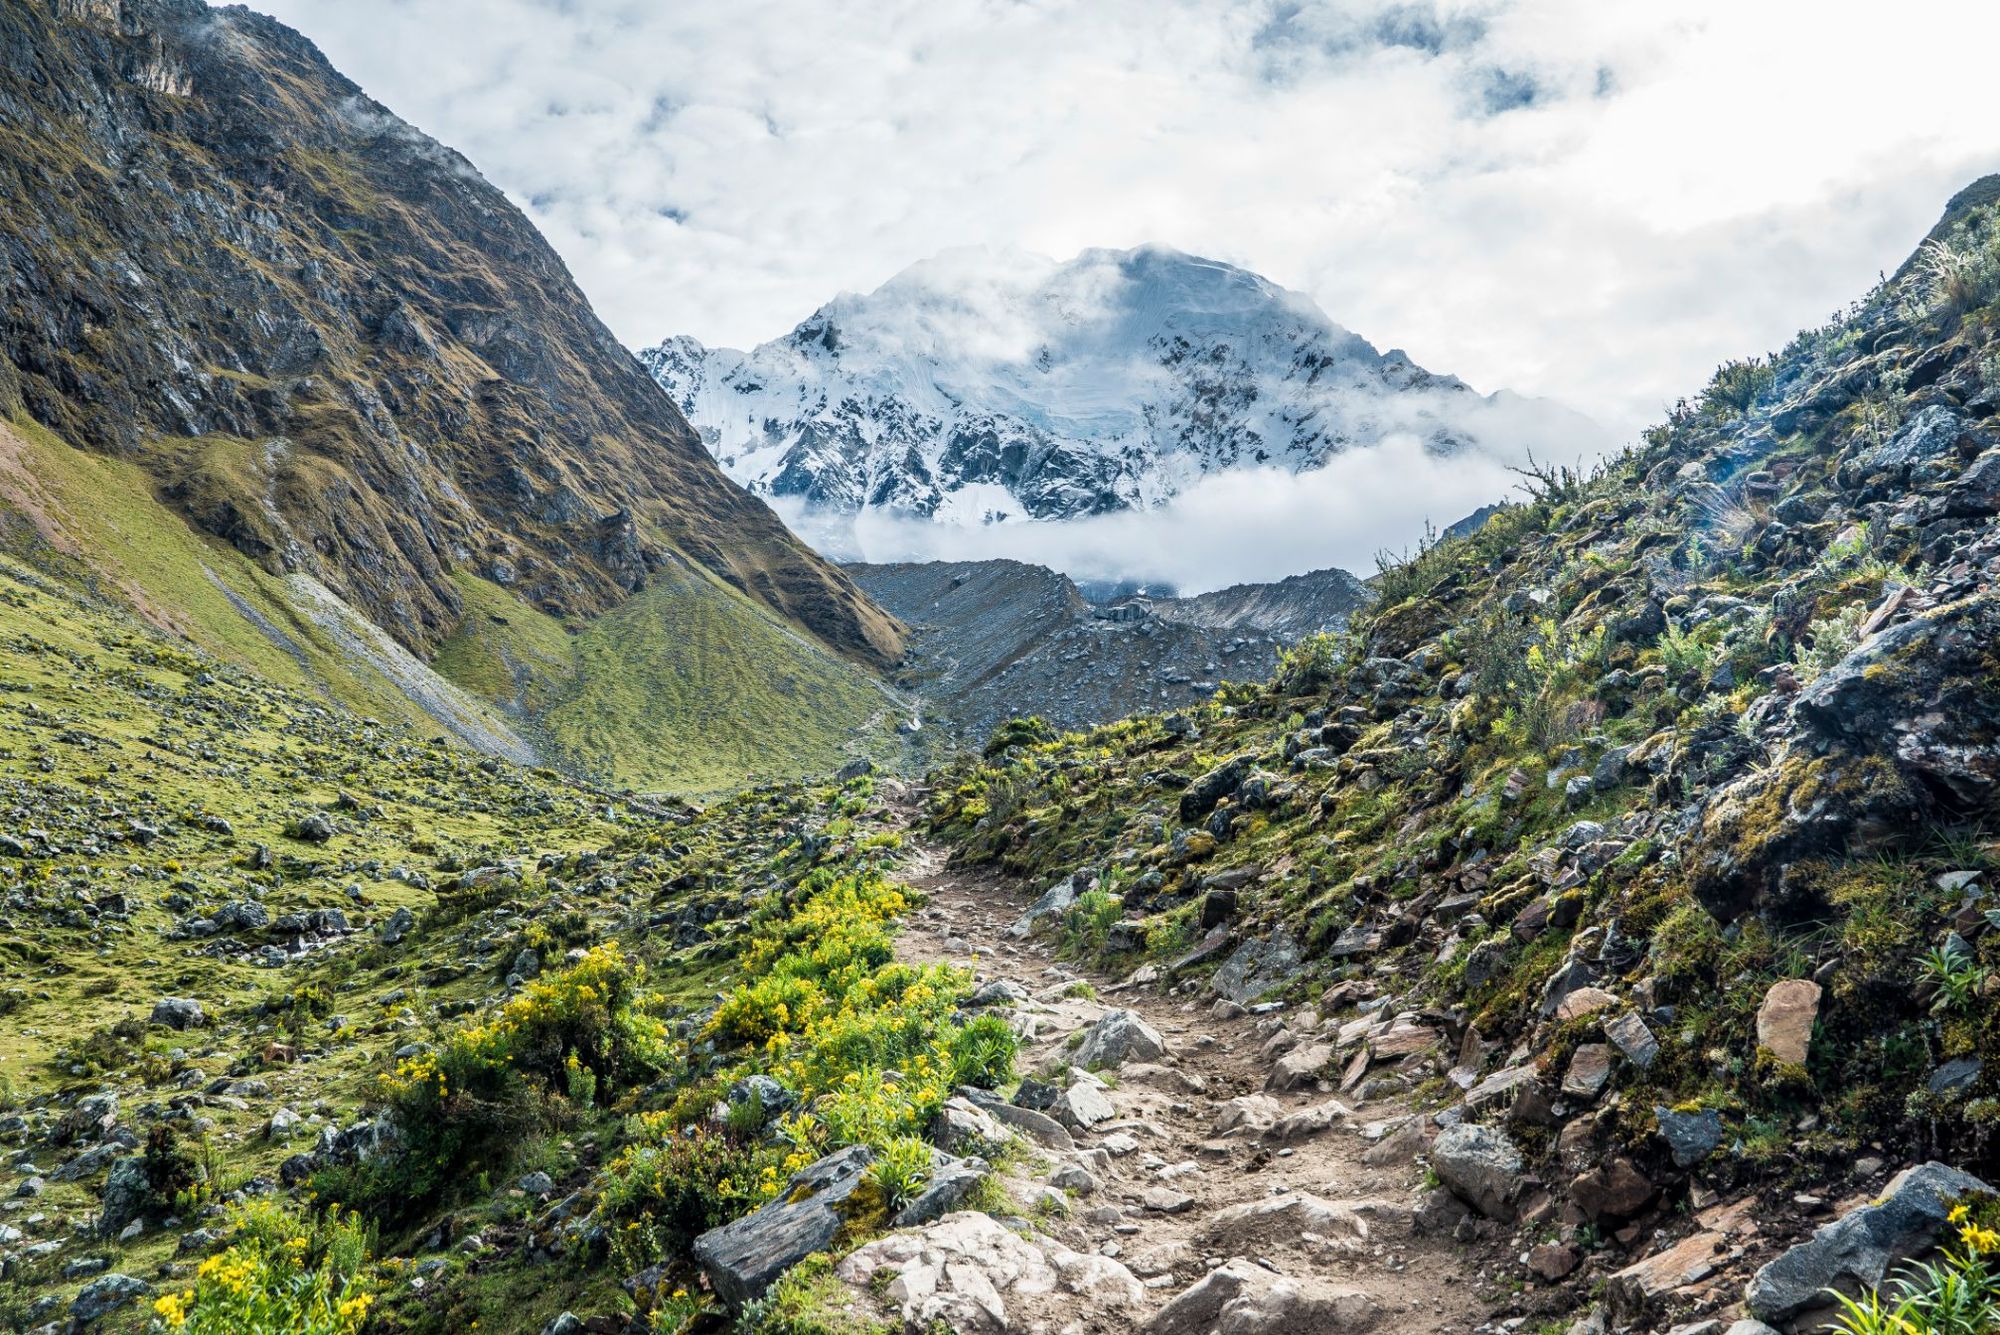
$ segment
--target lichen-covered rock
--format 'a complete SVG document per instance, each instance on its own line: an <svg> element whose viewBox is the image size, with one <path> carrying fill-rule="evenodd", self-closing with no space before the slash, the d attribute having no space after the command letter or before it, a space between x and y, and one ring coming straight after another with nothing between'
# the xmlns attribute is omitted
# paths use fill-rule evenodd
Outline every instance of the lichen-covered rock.
<svg viewBox="0 0 2000 1335"><path fill-rule="evenodd" d="M714 1291L728 1303L741 1304L757 1297L787 1269L810 1254L828 1249L844 1221L840 1207L861 1183L874 1156L866 1146L853 1146L828 1156L793 1175L777 1198L754 1212L697 1236L692 1252Z"/></svg>
<svg viewBox="0 0 2000 1335"><path fill-rule="evenodd" d="M1828 1305L1830 1288L1853 1295L1881 1283L1895 1264L1930 1248L1943 1234L1950 1209L1958 1199L1972 1193L1990 1193L1992 1188L1972 1175L1934 1161L1905 1170L1893 1180L1878 1202L1855 1210L1830 1223L1758 1270L1745 1290L1745 1304L1754 1315L1770 1322L1784 1322L1810 1309Z"/></svg>

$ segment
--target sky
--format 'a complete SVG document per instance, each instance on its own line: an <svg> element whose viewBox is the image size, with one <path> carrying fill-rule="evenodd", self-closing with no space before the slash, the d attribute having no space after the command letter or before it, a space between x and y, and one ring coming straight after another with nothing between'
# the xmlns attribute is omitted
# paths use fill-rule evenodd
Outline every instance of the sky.
<svg viewBox="0 0 2000 1335"><path fill-rule="evenodd" d="M1799 326L1819 323L1902 259L1959 185L2000 165L2000 122L1987 106L2000 7L1977 0L1910 0L1892 7L1846 0L1486 0L1473 3L1247 0L255 0L306 33L373 97L466 155L542 227L613 330L635 348L676 332L739 348L780 335L840 290L868 291L909 263L954 246L1017 246L1061 258L1085 248L1157 242L1239 264L1313 297L1338 323L1476 386L1557 397L1629 437L1727 358L1781 346Z"/></svg>

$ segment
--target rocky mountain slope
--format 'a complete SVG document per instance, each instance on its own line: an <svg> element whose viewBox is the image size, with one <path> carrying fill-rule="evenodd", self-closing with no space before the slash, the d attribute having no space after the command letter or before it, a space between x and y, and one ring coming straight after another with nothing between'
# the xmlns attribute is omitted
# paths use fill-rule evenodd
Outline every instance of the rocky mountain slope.
<svg viewBox="0 0 2000 1335"><path fill-rule="evenodd" d="M846 569L868 596L911 628L908 655L896 681L923 700L927 722L977 747L1010 717L1034 715L1063 731L1107 722L1139 711L1177 707L1208 699L1222 680L1257 681L1269 677L1282 647L1323 629L1336 628L1370 597L1362 583L1341 570L1318 571L1269 585L1242 585L1188 599L1125 596L1099 606L1089 603L1069 578L1044 567L1009 561L850 565Z"/></svg>
<svg viewBox="0 0 2000 1335"><path fill-rule="evenodd" d="M1847 1330L1949 1331L1938 1277L1992 1302L1982 1266L1997 1246L1993 1118L2000 1064L1990 996L2000 988L2000 659L2000 217L1992 178L1959 195L1911 262L1849 312L1770 358L1730 364L1637 447L1589 477L1549 472L1535 497L1385 573L1348 632L1290 653L1269 687L1228 689L1210 704L1060 738L1020 725L938 787L933 824L965 857L1047 885L1094 886L1104 965L1214 1000L1218 1016L1261 998L1294 1005L1268 1049L1345 1097L1406 1089L1427 1107L1411 1129L1439 1182L1418 1225L1500 1242L1522 1287L1502 1311L1551 1331L1825 1330L1836 1289L1865 1304ZM1918 1279L1905 1325L1866 1314L1895 1265L1943 1245L1945 1270Z"/></svg>
<svg viewBox="0 0 2000 1335"><path fill-rule="evenodd" d="M0 29L0 248L8 283L0 320L0 412L12 421L0 474L15 550L115 590L140 613L228 654L242 647L348 702L434 719L466 738L519 726L561 759L575 750L540 714L466 725L466 708L432 709L447 684L351 660L342 634L293 631L329 616L379 628L394 649L425 663L465 629L476 605L500 604L577 629L650 589L715 619L773 622L824 647L825 673L861 679L900 654L899 628L716 469L679 413L601 324L557 257L523 216L469 164L363 95L296 33L248 11L185 0L9 0ZM107 562L104 509L130 533L178 516L206 538L182 565Z"/></svg>
<svg viewBox="0 0 2000 1335"><path fill-rule="evenodd" d="M1091 250L1063 264L1023 255L952 254L913 266L870 294L838 296L787 335L745 354L675 337L640 355L730 474L756 492L837 516L869 510L963 525L1023 519L1064 519L1156 505L1220 470L1261 464L1299 472L1395 432L1411 432L1442 453L1478 445L1568 458L1599 442L1591 424L1551 404L1502 393L1481 397L1455 378L1426 372L1398 350L1385 354L1331 321L1307 299L1241 269L1156 246L1127 251Z"/></svg>

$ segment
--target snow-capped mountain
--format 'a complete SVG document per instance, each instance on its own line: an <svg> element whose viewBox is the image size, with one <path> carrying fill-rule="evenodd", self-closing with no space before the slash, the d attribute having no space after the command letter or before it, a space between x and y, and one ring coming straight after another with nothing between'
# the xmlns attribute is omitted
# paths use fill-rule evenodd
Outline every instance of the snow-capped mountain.
<svg viewBox="0 0 2000 1335"><path fill-rule="evenodd" d="M1400 351L1383 352L1327 318L1310 299L1229 265L1150 245L1127 251L1093 249L1063 263L1016 253L952 252L910 267L868 295L841 294L784 337L745 353L675 337L640 355L731 476L755 492L835 515L875 510L963 525L1010 519L1066 519L1161 504L1210 474L1253 464L1298 471L1319 467L1334 454L1409 432L1441 454L1468 448L1569 457L1600 444L1594 425L1557 405L1503 393L1482 397L1455 377L1430 373Z"/></svg>

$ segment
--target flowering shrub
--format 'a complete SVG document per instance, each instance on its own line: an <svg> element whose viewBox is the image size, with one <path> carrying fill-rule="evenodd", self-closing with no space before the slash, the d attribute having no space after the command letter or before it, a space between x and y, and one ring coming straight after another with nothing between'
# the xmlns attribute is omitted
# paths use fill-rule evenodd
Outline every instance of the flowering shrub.
<svg viewBox="0 0 2000 1335"><path fill-rule="evenodd" d="M383 1082L383 1094L403 1139L400 1152L322 1175L321 1193L365 1206L385 1218L402 1218L439 1198L472 1164L493 1155L546 1121L559 1104L597 1105L657 1072L668 1048L665 1027L635 1006L644 977L643 964L627 960L616 943L593 948L574 967L536 979L489 1018L460 1027L433 1053L405 1060Z"/></svg>
<svg viewBox="0 0 2000 1335"><path fill-rule="evenodd" d="M724 998L709 1021L706 1036L741 1049L745 1070L772 1076L798 1100L799 1110L779 1120L764 1139L761 1117L730 1118L730 1135L685 1125L706 1117L716 1101L714 1084L665 1113L644 1114L629 1123L631 1141L607 1167L604 1202L615 1220L614 1243L636 1267L681 1251L694 1234L775 1198L789 1177L834 1147L863 1143L907 1166L923 1151L922 1169L909 1169L912 1181L928 1170L928 1150L919 1140L957 1083L1002 1084L1010 1074L1018 1042L1002 1022L982 1019L960 1028L952 1017L969 984L962 971L894 962L891 922L909 908L903 891L875 870L814 874L789 899L758 916L743 962L745 980Z"/></svg>
<svg viewBox="0 0 2000 1335"><path fill-rule="evenodd" d="M337 1208L311 1222L275 1203L253 1203L236 1212L230 1246L200 1263L192 1288L168 1291L153 1302L153 1331L173 1335L353 1335L364 1326L375 1295L364 1274L373 1238L357 1218L342 1216Z"/></svg>

